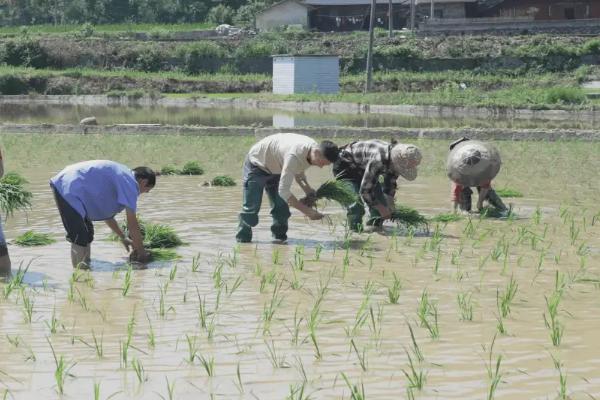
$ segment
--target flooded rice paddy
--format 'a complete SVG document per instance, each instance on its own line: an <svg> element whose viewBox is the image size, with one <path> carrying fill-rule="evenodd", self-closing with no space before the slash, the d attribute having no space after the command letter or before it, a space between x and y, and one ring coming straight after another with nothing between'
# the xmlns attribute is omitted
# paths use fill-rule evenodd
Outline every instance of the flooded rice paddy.
<svg viewBox="0 0 600 400"><path fill-rule="evenodd" d="M431 224L429 234L412 234L388 226L383 234L345 235L342 209L328 203L324 208L332 224L308 221L293 211L287 245L271 245L266 198L253 244L237 246L233 238L241 201L241 188L206 188L201 183L215 175L228 174L239 180L241 160L255 138L231 138L4 135L0 137L7 170L25 175L35 196L33 209L3 221L9 241L28 229L51 233L58 243L34 249L8 245L14 269L28 267L21 288L0 283L0 395L7 398L220 399L483 399L591 399L600 397L600 349L597 344L600 316L600 185L598 179L600 143L566 143L498 142L505 163L495 185L523 191L524 198L508 199L517 215L511 220L469 218L446 224ZM72 272L60 221L46 181L67 163L93 158L109 158L132 165L147 164L153 168L197 159L206 169L205 177L161 177L154 191L141 197L139 211L145 220L172 225L188 245L176 249L181 258L178 262L154 263L128 273L124 249L107 239L109 230L98 222L91 272ZM419 177L412 183L400 182L397 200L430 216L450 210L449 184L444 177L445 141L418 141L425 155ZM316 186L330 177L329 169L311 169L308 179Z"/></svg>
<svg viewBox="0 0 600 400"><path fill-rule="evenodd" d="M416 117L388 114L340 114L289 112L280 110L256 109L203 108L187 107L135 107L29 104L0 104L0 122L7 123L30 124L46 123L59 124L78 124L81 119L91 116L97 117L98 123L104 125L127 123L152 123L174 125L229 126L257 126L285 128L297 127L334 126L360 127L451 128L469 127L476 128L553 129L592 129L600 127L600 121L569 119L555 121L549 120L525 120L502 117L494 118L438 118Z"/></svg>

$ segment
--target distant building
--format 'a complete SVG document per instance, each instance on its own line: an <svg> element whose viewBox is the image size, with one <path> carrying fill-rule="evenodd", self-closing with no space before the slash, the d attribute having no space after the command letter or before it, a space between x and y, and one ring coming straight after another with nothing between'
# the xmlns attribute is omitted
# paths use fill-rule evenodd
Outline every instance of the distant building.
<svg viewBox="0 0 600 400"><path fill-rule="evenodd" d="M421 16L431 17L431 1L433 1L434 8L433 9L433 18L438 19L449 19L470 18L474 18L478 16L478 0L416 0L417 13Z"/></svg>
<svg viewBox="0 0 600 400"><path fill-rule="evenodd" d="M322 31L342 31L365 30L369 29L370 0L285 0L271 6L259 14L256 19L256 27L260 30L270 30L284 26L300 26L306 29ZM406 25L409 0L393 0L393 24L395 29L400 29ZM388 0L377 0L376 17L376 26L387 27L389 19L388 14Z"/></svg>
<svg viewBox="0 0 600 400"><path fill-rule="evenodd" d="M488 9L482 12L482 17L523 18L529 18L535 20L560 20L591 19L600 18L600 0L503 0Z"/></svg>

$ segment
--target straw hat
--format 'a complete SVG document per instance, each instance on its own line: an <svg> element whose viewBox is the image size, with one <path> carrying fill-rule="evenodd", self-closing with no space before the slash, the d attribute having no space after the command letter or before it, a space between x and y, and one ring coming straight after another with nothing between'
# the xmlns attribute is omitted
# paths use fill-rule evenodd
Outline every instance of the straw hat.
<svg viewBox="0 0 600 400"><path fill-rule="evenodd" d="M413 145L401 144L397 144L392 147L390 155L392 167L396 172L407 180L412 181L416 179L417 175L417 166L421 163L422 156L419 148Z"/></svg>
<svg viewBox="0 0 600 400"><path fill-rule="evenodd" d="M447 173L449 178L453 181L464 186L478 186L495 178L500 169L501 163L500 155L496 147L490 144L474 140L469 140L458 143L450 152L447 159Z"/></svg>

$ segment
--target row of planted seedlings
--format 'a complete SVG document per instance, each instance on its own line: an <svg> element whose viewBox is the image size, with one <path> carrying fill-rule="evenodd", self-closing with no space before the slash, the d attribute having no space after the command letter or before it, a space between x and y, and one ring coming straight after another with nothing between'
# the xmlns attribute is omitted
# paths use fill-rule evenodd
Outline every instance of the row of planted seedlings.
<svg viewBox="0 0 600 400"><path fill-rule="evenodd" d="M460 285L475 279L480 290L457 293L456 316L441 315L433 290L426 287L413 299L415 312L404 324L406 364L402 370L408 397L415 396L426 384L429 369L438 368L426 359L419 343L428 340L434 342L444 335L440 321L449 318L467 322L479 315L476 294L484 298L481 281L484 274L495 275L507 284L495 286L497 333L485 347L489 356L484 366L489 380L488 398L493 397L503 375L502 355L494 351L494 341L506 334L519 292L518 269L532 270L531 257L525 259L520 250L541 254L532 272L531 283L541 282L552 261L558 268L567 257L579 256L580 266L575 271L553 270L554 287L546 296L547 312L542 316L554 346L560 346L564 328L561 318L560 301L571 285L590 281L586 268L588 254L582 232L591 233L598 219L584 215L577 218L569 210L561 210L560 220L566 228L556 227L543 222L541 211L537 210L526 224L511 219L502 226L490 226L480 219L468 219L459 224L463 234L457 243L447 244L444 223L436 224L428 237L418 237L410 228L405 236L393 234L383 244L369 236L357 244L345 233L334 248L328 249L318 246L310 251L298 245L285 257L285 248L275 246L266 262L256 247L253 262L240 264L239 249L205 262L196 257L188 267L175 265L167 271L157 270L157 288L145 293L137 312L132 313L119 345L119 368L134 374L142 386L149 376L143 358L158 345L173 347L155 336L156 325L181 318L183 309L193 310L197 320L188 332L177 332L176 350L185 349L187 363L201 368L211 378L218 372L218 361L213 353L203 351L201 344L208 344L220 337L220 318L230 299L243 289L245 295L255 290L263 300L262 312L255 316L255 335L237 344L253 347L262 342L263 355L276 369L294 367L300 379L289 387L290 398L304 398L323 383L311 381L306 357L292 357L280 343L289 340L301 353L310 348L313 365L339 356L322 343L331 343L332 337L347 349L345 357L362 370L361 374L340 370L338 378L352 398L365 398L366 394L362 380L368 378L370 369L369 359L380 354L386 317L401 300L403 287L402 270L408 268L427 268L427 274ZM97 312L103 320L110 320L110 310L98 310L85 290L94 286L93 273L75 271L66 294L68 300L86 312ZM31 294L22 283L22 273L18 272L4 288L5 299L22 305L24 320L29 323L35 320L35 289ZM55 352L51 346L56 366L56 389L62 393L76 361ZM114 274L116 287L124 298L136 298L134 270L129 269ZM99 358L107 357L104 351L103 333L91 331L87 339L71 334L71 345L83 344L93 350ZM332 289L353 294L354 313L348 317L335 311L339 298L331 293ZM57 332L76 329L61 322L54 310L46 321L50 346ZM548 241L552 229L557 234L568 233L568 247L550 255ZM237 390L244 393L244 364L238 364L235 373ZM554 362L559 374L560 392L566 397L566 376L557 357ZM462 265L470 246L479 258L476 263ZM174 381L166 380L164 396L174 396ZM95 383L94 392L100 391L99 383ZM408 248L412 250L409 257L403 253ZM287 303L296 298L296 307ZM487 251L484 244L494 242ZM331 232L340 231L334 225Z"/></svg>

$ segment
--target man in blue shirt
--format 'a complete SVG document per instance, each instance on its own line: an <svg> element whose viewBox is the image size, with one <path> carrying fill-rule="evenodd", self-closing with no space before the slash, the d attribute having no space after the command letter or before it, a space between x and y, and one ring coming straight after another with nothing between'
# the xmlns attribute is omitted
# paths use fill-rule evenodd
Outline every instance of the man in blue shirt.
<svg viewBox="0 0 600 400"><path fill-rule="evenodd" d="M92 160L78 163L68 166L51 179L50 183L63 224L67 233L66 238L72 244L71 259L74 268L89 268L92 242L94 237L93 221L104 221L120 239L128 252L132 246L131 258L141 262L148 261L149 256L143 246L143 239L136 215L137 201L140 194L149 192L156 184L156 174L149 167L138 167L132 170L124 165L109 160ZM125 208L127 223L130 238L126 237L113 217Z"/></svg>

